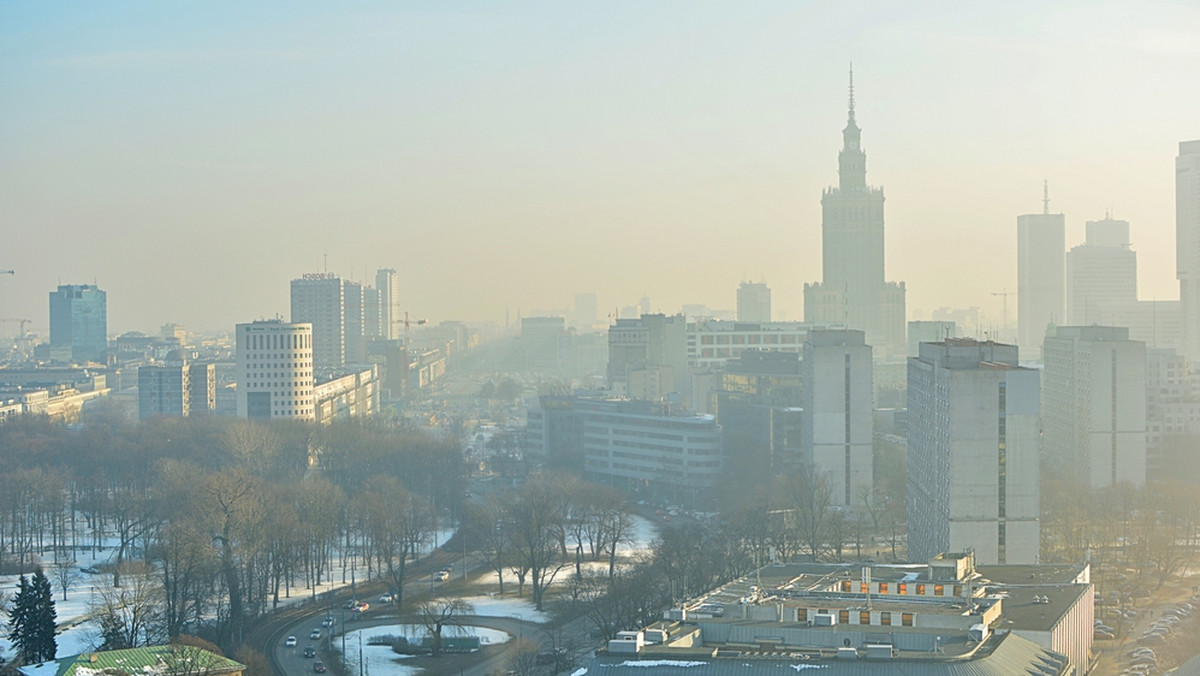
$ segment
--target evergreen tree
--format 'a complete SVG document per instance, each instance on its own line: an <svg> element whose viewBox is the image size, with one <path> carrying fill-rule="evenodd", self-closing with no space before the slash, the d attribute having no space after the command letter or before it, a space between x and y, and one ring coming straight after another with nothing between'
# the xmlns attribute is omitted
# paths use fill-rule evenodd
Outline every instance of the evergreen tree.
<svg viewBox="0 0 1200 676"><path fill-rule="evenodd" d="M30 664L30 640L28 628L33 607L33 599L34 595L32 587L25 575L20 575L17 593L8 612L9 616L9 627L8 638L11 642L16 655L17 664Z"/></svg>
<svg viewBox="0 0 1200 676"><path fill-rule="evenodd" d="M40 568L34 574L31 584L35 601L34 612L30 617L30 621L36 647L29 653L34 662L43 662L55 659L57 650L56 635L56 609L51 584L47 577Z"/></svg>

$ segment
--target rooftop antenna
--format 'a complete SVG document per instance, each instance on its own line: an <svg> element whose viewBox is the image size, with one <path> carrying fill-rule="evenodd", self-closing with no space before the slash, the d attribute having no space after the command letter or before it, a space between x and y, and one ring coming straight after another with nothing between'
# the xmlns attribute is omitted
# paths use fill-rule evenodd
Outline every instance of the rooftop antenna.
<svg viewBox="0 0 1200 676"><path fill-rule="evenodd" d="M1043 201L1044 209L1043 214L1049 214L1048 180L1044 180L1044 192Z"/></svg>
<svg viewBox="0 0 1200 676"><path fill-rule="evenodd" d="M328 270L327 265L327 253L323 253L323 272L327 273Z"/></svg>

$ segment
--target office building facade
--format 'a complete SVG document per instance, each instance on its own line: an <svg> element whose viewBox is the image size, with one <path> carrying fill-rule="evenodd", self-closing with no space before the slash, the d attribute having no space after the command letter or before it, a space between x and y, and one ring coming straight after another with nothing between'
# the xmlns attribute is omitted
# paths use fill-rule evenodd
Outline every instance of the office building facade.
<svg viewBox="0 0 1200 676"><path fill-rule="evenodd" d="M764 283L742 282L737 291L737 321L742 322L771 322L771 289Z"/></svg>
<svg viewBox="0 0 1200 676"><path fill-rule="evenodd" d="M314 374L314 360L315 342L312 325L306 322L286 323L279 320L264 320L236 325L237 393L237 415L242 418L257 419L289 419L311 421L315 419Z"/></svg>
<svg viewBox="0 0 1200 676"><path fill-rule="evenodd" d="M1049 213L1049 199L1046 191L1043 200L1043 213L1018 216L1018 343L1026 356L1039 359L1045 333L1049 324L1064 324L1065 290L1065 215Z"/></svg>
<svg viewBox="0 0 1200 676"><path fill-rule="evenodd" d="M919 561L946 551L974 551L980 563L1038 563L1040 530L1039 445L1040 392L1038 370L1019 367L1017 346L966 339L954 339L936 343L922 343L919 356L908 361L908 426L907 474L908 558Z"/></svg>
<svg viewBox="0 0 1200 676"><path fill-rule="evenodd" d="M810 331L804 347L801 369L803 421L803 457L815 475L822 477L829 486L832 504L847 507L859 505L873 484L873 446L874 400L871 346L866 345L864 331L822 329Z"/></svg>
<svg viewBox="0 0 1200 676"><path fill-rule="evenodd" d="M1051 471L1058 471L1083 486L1101 489L1124 481L1140 487L1146 478L1147 424L1147 392L1146 347L1143 342L1128 339L1128 328L1099 326L1054 327L1045 339L1042 404L1044 456Z"/></svg>
<svg viewBox="0 0 1200 676"><path fill-rule="evenodd" d="M1114 315L1120 309L1137 302L1137 271L1136 254L1130 247L1128 221L1106 218L1102 220L1086 222L1086 243L1068 250L1065 258L1066 292L1065 324L1076 326L1103 324L1113 325Z"/></svg>
<svg viewBox="0 0 1200 676"><path fill-rule="evenodd" d="M93 285L61 285L49 295L50 345L51 357L57 361L92 362L103 364L107 363L107 305L106 292Z"/></svg>

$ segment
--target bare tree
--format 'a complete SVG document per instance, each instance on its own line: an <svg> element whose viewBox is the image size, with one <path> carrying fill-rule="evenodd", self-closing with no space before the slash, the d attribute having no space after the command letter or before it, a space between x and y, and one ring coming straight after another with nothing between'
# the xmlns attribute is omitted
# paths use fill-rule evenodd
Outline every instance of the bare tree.
<svg viewBox="0 0 1200 676"><path fill-rule="evenodd" d="M161 643L166 637L160 602L161 590L154 580L152 571L145 565L132 562L124 562L121 573L126 583L120 587L113 585L103 585L97 588L90 606L90 616L96 625L95 638L97 647L104 650L122 649L140 647Z"/></svg>
<svg viewBox="0 0 1200 676"><path fill-rule="evenodd" d="M77 561L74 560L68 561L64 559L50 565L51 572L54 580L59 587L62 594L62 601L68 601L68 590L82 577L77 567Z"/></svg>
<svg viewBox="0 0 1200 676"><path fill-rule="evenodd" d="M449 626L459 626L465 616L474 614L474 605L460 597L449 599L432 599L422 602L418 609L418 617L429 633L431 638L431 649L433 656L440 655L442 648L442 638L443 630Z"/></svg>

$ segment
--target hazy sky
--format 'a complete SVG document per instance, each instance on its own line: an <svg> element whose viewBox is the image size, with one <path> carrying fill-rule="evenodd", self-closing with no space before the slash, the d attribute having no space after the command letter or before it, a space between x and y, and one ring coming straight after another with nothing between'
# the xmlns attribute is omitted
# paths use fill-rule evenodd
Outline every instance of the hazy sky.
<svg viewBox="0 0 1200 676"><path fill-rule="evenodd" d="M888 279L907 281L909 318L941 306L979 306L1000 322L999 291L1016 289L1016 216L1041 210L1042 180L1050 180L1051 210L1066 212L1068 247L1082 242L1084 222L1111 213L1130 222L1143 298L1177 298L1174 270L1174 159L1179 141L1200 138L1200 5L1194 2L696 2L436 2L253 3L231 2L0 3L0 270L0 316L47 326L47 294L59 283L97 283L108 292L110 332L152 331L168 320L199 329L231 329L236 322L289 313L289 279L323 268L359 279L384 266L400 270L403 308L419 317L504 320L505 309L568 308L576 291L596 291L603 313L649 295L656 310L675 312L685 302L732 309L739 280L767 281L778 318L802 319L802 283L821 279L819 196L833 182L845 118L847 65L854 61L858 117L868 158L868 181L886 189Z"/></svg>

